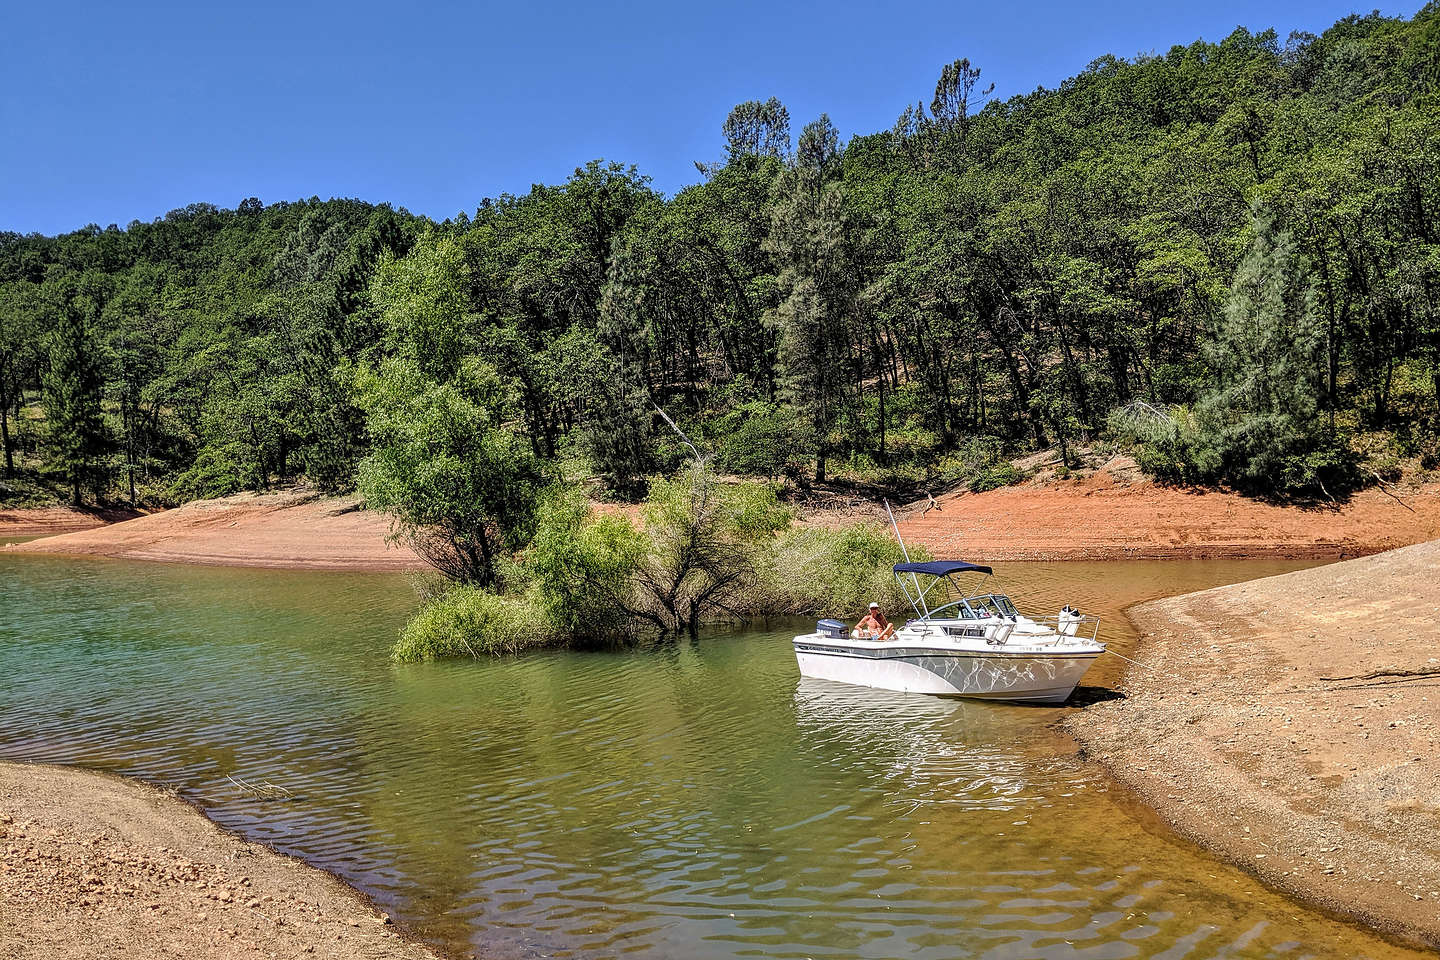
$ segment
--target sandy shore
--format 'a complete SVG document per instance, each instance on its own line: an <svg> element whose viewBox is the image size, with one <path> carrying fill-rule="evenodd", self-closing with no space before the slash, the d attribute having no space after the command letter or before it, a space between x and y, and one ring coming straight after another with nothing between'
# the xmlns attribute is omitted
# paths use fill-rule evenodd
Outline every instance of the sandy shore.
<svg viewBox="0 0 1440 960"><path fill-rule="evenodd" d="M1123 683L1124 698L1089 707L1067 722L1086 750L1183 833L1294 896L1435 948L1440 939L1440 668L1440 541L1342 563L1143 604L1130 612L1145 637L1137 656L1149 669L1130 668Z"/></svg>
<svg viewBox="0 0 1440 960"><path fill-rule="evenodd" d="M36 960L83 957L156 958L319 957L436 960L432 951L406 940L356 892L324 872L224 833L196 810L176 798L139 783L95 772L0 762L0 956Z"/></svg>
<svg viewBox="0 0 1440 960"><path fill-rule="evenodd" d="M385 515L367 511L354 498L323 498L305 492L287 491L261 494L243 494L216 500L198 501L173 509L101 527L48 537L4 548L21 552L92 555L144 560L301 569L393 570L419 569L424 564L411 550L388 543L389 521Z"/></svg>

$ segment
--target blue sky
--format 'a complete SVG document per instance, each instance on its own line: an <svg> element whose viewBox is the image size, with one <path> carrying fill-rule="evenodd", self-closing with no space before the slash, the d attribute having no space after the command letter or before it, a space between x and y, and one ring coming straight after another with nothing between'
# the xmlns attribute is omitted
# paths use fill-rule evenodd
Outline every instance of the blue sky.
<svg viewBox="0 0 1440 960"><path fill-rule="evenodd" d="M668 193L698 179L692 163L722 156L720 126L734 102L776 95L788 106L794 131L825 110L845 136L888 128L907 102L928 101L942 63L967 55L1002 97L1056 84L1103 53L1159 52L1197 38L1220 40L1236 27L1320 30L1358 8L1345 0L1202 3L1072 3L1044 0L867 4L846 0L824 3L376 3L371 2L87 3L7 3L0 59L0 230L60 232L92 222L124 224L200 200L231 208L248 195L270 202L319 195L389 201L438 218L473 209L483 197L527 191L532 182L558 182L593 157L634 163ZM1409 16L1419 5L1413 1L1381 12Z"/></svg>

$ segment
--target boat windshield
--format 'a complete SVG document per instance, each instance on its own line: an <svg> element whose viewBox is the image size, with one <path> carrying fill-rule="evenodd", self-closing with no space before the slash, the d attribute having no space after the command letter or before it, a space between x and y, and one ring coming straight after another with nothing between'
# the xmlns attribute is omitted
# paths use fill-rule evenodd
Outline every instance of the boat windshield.
<svg viewBox="0 0 1440 960"><path fill-rule="evenodd" d="M897 564L894 570L897 582L921 619L953 619L968 620L998 618L1014 620L1020 616L1008 596L1001 594L980 594L968 597L954 574L959 573L978 572L988 576L993 571L988 567L954 561ZM928 578L923 583L920 576Z"/></svg>
<svg viewBox="0 0 1440 960"><path fill-rule="evenodd" d="M1016 608L1007 596L1001 595L983 595L967 598L966 603L981 617L996 617L1013 618L1018 615Z"/></svg>

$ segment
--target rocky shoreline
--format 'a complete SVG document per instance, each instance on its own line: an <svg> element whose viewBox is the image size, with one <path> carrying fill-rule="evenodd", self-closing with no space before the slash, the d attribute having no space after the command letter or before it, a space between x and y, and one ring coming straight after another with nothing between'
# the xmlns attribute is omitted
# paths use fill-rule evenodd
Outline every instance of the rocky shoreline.
<svg viewBox="0 0 1440 960"><path fill-rule="evenodd" d="M404 937L356 891L321 870L226 833L177 797L134 781L98 772L0 761L0 956L40 960L95 956L142 959L172 956L189 958L298 957L381 960L438 960L434 952Z"/></svg>
<svg viewBox="0 0 1440 960"><path fill-rule="evenodd" d="M1184 836L1254 873L1278 889L1335 914L1348 916L1408 941L1440 948L1440 760L1434 749L1440 729L1440 551L1440 540L1350 561L1142 604L1129 612L1144 639L1122 684L1124 697L1088 707L1065 722L1084 749Z"/></svg>

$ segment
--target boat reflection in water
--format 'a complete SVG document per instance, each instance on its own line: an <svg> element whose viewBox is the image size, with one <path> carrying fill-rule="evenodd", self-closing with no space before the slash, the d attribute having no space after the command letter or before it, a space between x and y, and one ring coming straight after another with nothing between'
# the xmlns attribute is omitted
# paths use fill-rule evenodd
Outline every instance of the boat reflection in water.
<svg viewBox="0 0 1440 960"><path fill-rule="evenodd" d="M1073 745L1047 728L1015 723L1015 714L1026 712L1025 708L969 702L958 698L916 697L896 692L801 677L794 694L798 736L849 768L869 767L867 779L883 779L895 804L954 804L972 809L1005 810L1086 777L1076 762Z"/></svg>

